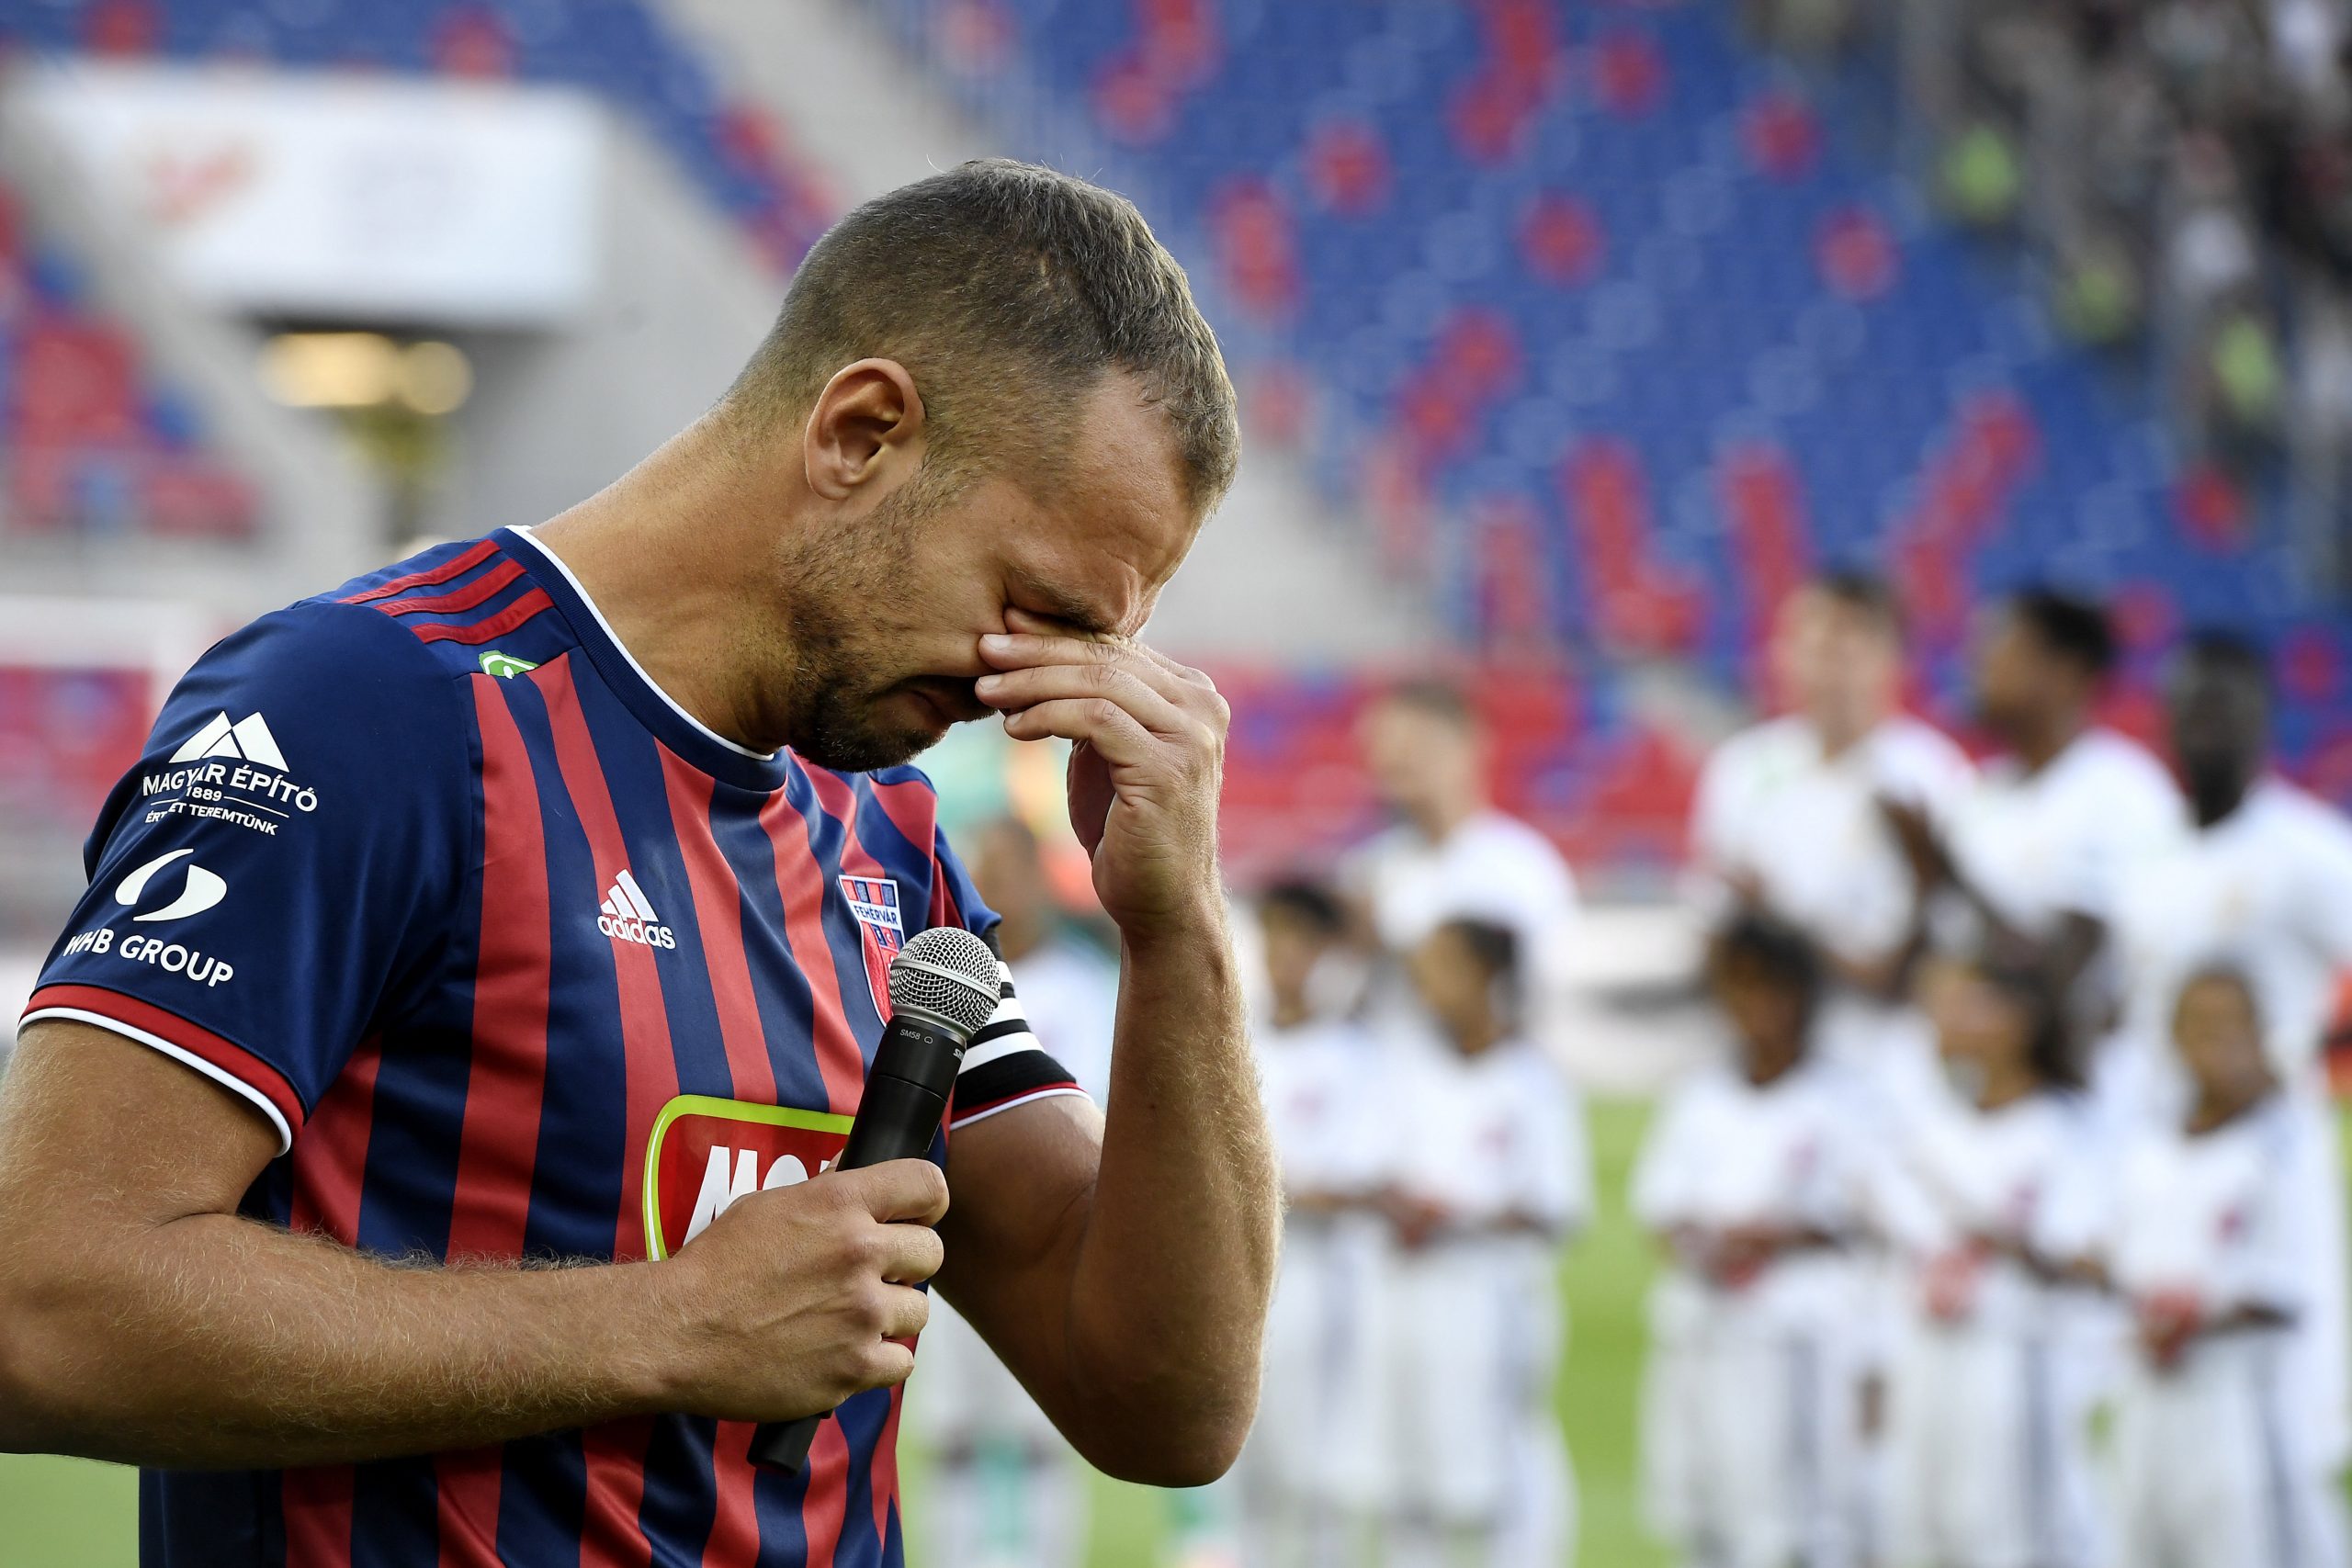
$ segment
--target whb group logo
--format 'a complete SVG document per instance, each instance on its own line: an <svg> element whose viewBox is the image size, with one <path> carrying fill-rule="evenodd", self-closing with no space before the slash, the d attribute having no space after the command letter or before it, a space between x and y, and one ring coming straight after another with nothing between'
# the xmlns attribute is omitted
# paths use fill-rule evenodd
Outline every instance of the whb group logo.
<svg viewBox="0 0 2352 1568"><path fill-rule="evenodd" d="M178 919L208 910L221 902L228 890L223 877L190 861L184 866L185 882L177 897L162 908L132 917L141 923ZM140 904L153 880L164 870L195 852L185 848L168 852L134 869L119 883L114 895L117 904L128 908Z"/></svg>
<svg viewBox="0 0 2352 1568"><path fill-rule="evenodd" d="M621 869L599 908L598 929L610 938L653 948L674 949L677 944L672 929L660 923L655 909L627 868Z"/></svg>

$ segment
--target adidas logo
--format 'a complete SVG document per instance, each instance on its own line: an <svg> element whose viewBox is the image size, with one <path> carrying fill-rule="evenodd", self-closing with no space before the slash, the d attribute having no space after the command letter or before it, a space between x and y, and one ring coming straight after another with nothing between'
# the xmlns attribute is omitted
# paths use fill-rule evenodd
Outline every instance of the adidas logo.
<svg viewBox="0 0 2352 1568"><path fill-rule="evenodd" d="M673 929L658 923L659 918L629 871L621 869L602 904L597 923L600 931L610 938L655 948L674 949L676 944Z"/></svg>
<svg viewBox="0 0 2352 1568"><path fill-rule="evenodd" d="M228 758L256 763L284 773L289 768L262 715L254 713L232 724L223 710L188 739L168 759L173 764L211 758Z"/></svg>

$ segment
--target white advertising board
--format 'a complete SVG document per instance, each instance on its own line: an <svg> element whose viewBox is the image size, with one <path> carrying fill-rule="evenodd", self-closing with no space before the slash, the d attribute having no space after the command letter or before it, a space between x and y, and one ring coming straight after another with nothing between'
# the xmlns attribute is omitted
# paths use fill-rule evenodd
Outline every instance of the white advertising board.
<svg viewBox="0 0 2352 1568"><path fill-rule="evenodd" d="M28 107L92 186L153 227L170 266L193 295L228 310L284 318L525 328L552 325L584 307L595 284L603 126L594 102L566 89L340 73L284 73L250 67L175 67L84 62L44 66L18 82Z"/></svg>

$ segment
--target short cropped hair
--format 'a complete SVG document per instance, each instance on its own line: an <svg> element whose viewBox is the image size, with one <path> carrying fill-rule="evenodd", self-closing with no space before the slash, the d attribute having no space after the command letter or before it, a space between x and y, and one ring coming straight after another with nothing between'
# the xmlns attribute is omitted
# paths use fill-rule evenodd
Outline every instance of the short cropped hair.
<svg viewBox="0 0 2352 1568"><path fill-rule="evenodd" d="M2116 638L2105 609L2091 600L2050 588L2030 588L2014 594L2008 602L2008 610L2048 651L2094 677L2107 675L2117 660Z"/></svg>
<svg viewBox="0 0 2352 1568"><path fill-rule="evenodd" d="M1490 984L1499 988L1514 1010L1523 1002L1522 955L1518 934L1510 927L1492 920L1468 916L1455 916L1442 920L1431 933L1448 937L1461 943L1472 959L1485 973Z"/></svg>
<svg viewBox="0 0 2352 1568"><path fill-rule="evenodd" d="M1466 732L1478 726L1478 714L1467 693L1455 682L1433 675L1402 679L1384 688L1376 697L1374 706L1398 706L1433 716Z"/></svg>
<svg viewBox="0 0 2352 1568"><path fill-rule="evenodd" d="M1865 617L1888 637L1900 641L1905 628L1900 603L1891 584L1881 575L1858 568L1847 567L1828 570L1815 576L1808 584L1812 591Z"/></svg>
<svg viewBox="0 0 2352 1568"><path fill-rule="evenodd" d="M960 479L1014 467L1024 483L1047 491L1061 477L1078 410L1107 372L1129 372L1172 423L1189 502L1204 513L1230 487L1240 455L1236 397L1213 332L1196 308L1185 275L1131 202L1079 178L1010 159L979 159L888 192L856 208L822 236L797 269L775 323L726 397L730 406L770 420L803 416L839 369L865 357L891 358L908 369L924 402L928 468Z"/></svg>
<svg viewBox="0 0 2352 1568"><path fill-rule="evenodd" d="M1827 973L1818 948L1804 931L1788 922L1761 912L1747 910L1733 916L1712 935L1706 963L1711 979L1742 965L1750 967L1771 985L1794 996L1808 1027L1818 1012L1827 984Z"/></svg>
<svg viewBox="0 0 2352 1568"><path fill-rule="evenodd" d="M2253 640L2233 630L2209 628L2193 632L2185 642L2180 655L2184 668L2202 674L2220 675L2242 679L2267 695L2272 688L2272 677L2268 660L2263 649Z"/></svg>
<svg viewBox="0 0 2352 1568"><path fill-rule="evenodd" d="M1261 916L1278 914L1294 919L1318 936L1333 939L1342 933L1346 925L1345 912L1338 897L1328 886L1307 877L1283 877L1267 886L1257 900Z"/></svg>

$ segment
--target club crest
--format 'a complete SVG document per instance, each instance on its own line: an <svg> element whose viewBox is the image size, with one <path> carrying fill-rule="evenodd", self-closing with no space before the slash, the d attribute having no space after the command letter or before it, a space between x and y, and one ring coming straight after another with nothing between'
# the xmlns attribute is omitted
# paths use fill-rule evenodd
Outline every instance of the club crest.
<svg viewBox="0 0 2352 1568"><path fill-rule="evenodd" d="M838 879L839 886L861 929L870 991L878 1015L888 1020L891 1012L888 1003L888 976L890 962L903 945L905 935L898 883L889 877L842 875Z"/></svg>

